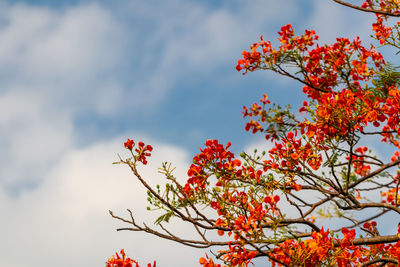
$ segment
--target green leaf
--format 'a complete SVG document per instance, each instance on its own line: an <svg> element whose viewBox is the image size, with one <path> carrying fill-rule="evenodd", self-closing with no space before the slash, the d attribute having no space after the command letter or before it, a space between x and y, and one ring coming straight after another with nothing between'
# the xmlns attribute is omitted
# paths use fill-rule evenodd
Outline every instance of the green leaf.
<svg viewBox="0 0 400 267"><path fill-rule="evenodd" d="M171 211L167 212L168 213L162 215L155 220L155 224L159 225L159 224L163 222L167 222L168 223L170 219L174 214L174 212L172 211Z"/></svg>

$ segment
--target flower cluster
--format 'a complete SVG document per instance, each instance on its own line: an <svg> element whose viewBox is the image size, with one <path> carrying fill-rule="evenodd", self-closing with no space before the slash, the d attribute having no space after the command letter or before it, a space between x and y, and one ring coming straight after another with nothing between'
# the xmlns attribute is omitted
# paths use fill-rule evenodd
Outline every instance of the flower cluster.
<svg viewBox="0 0 400 267"><path fill-rule="evenodd" d="M397 258L400 254L400 242L393 244L381 244L365 246L356 246L352 244L355 238L355 229L342 228L343 239L335 238L330 235L328 230L326 231L322 228L320 232L314 231L310 239L298 241L290 239L287 240L274 249L271 259L275 259L290 266L318 266L322 263L326 262L340 267L351 266L358 266L373 259L373 255L380 255L380 257L390 257ZM363 228L373 235L376 230L376 222L373 221L364 223ZM271 260L272 266L276 265L275 261Z"/></svg>
<svg viewBox="0 0 400 267"><path fill-rule="evenodd" d="M400 13L400 2L397 0L365 0L361 7L365 8L369 8L371 9L385 11L391 13L396 14Z"/></svg>
<svg viewBox="0 0 400 267"><path fill-rule="evenodd" d="M363 224L363 230L367 232L369 235L373 236L378 234L377 225L378 224L374 221L368 221Z"/></svg>
<svg viewBox="0 0 400 267"><path fill-rule="evenodd" d="M223 257L224 261L228 262L233 266L245 266L247 267L251 260L258 254L254 251L248 251L244 246L238 245L233 245L230 243L228 247L229 249L225 251L223 250L222 250L218 252L223 253Z"/></svg>
<svg viewBox="0 0 400 267"><path fill-rule="evenodd" d="M214 262L212 258L208 257L207 253L206 256L207 257L201 257L199 260L200 265L202 265L204 267L221 267L221 264L215 263ZM223 266L226 267L228 266Z"/></svg>
<svg viewBox="0 0 400 267"><path fill-rule="evenodd" d="M260 117L260 121L264 123L267 121L267 114L264 109L267 104L270 104L270 100L269 102L268 97L265 93L263 97L260 101L263 105L264 106L261 106L256 103L255 103L249 108L248 109L245 105L243 108L243 117L250 117L251 121L246 124L245 129L247 131L251 130L253 133L257 133L258 131L262 131L264 130L258 121L254 121L251 117Z"/></svg>
<svg viewBox="0 0 400 267"><path fill-rule="evenodd" d="M375 10L379 11L383 11L385 13L376 13L376 22L372 24L372 29L375 33L376 40L379 40L381 45L385 44L390 37L392 36L393 32L392 28L383 24L388 18L390 14L399 15L400 11L400 2L396 0L367 0L360 6L363 8Z"/></svg>
<svg viewBox="0 0 400 267"><path fill-rule="evenodd" d="M372 30L375 32L375 37L376 35L377 40L379 40L381 45L383 45L387 39L391 36L392 32L392 28L390 27L388 27L383 24L384 18L382 18L382 16L377 15L377 17L376 22L372 24L373 28Z"/></svg>
<svg viewBox="0 0 400 267"><path fill-rule="evenodd" d="M277 247L274 250L272 254L272 258L279 260L281 262L291 266L315 266L324 261L327 260L330 255L330 253L334 248L332 240L334 240L329 235L329 231L325 231L322 228L320 232L313 232L311 238L303 241L296 241L292 239L289 239L282 243ZM271 261L273 267L276 265L275 261Z"/></svg>
<svg viewBox="0 0 400 267"><path fill-rule="evenodd" d="M358 154L353 154L352 157L352 164L356 174L361 175L359 176L364 176L370 173L371 167L370 165L366 164L365 165L364 159L365 161L365 156L364 156L368 150L368 148L364 146L362 146L357 148L356 147L355 152ZM349 160L349 157L347 157L347 160Z"/></svg>
<svg viewBox="0 0 400 267"><path fill-rule="evenodd" d="M242 164L241 160L235 158L233 153L228 150L231 144L224 145L219 143L218 140L207 140L204 147L198 155L193 158L193 162L188 171L188 179L186 184L182 189L185 195L193 199L201 199L208 202L211 208L215 210L219 216L214 225L218 230L218 235L223 236L227 233L228 237L233 237L234 243L231 243L228 250L221 251L224 260L235 266L247 265L255 256L255 252L248 251L242 246L237 244L246 239L252 240L264 235L262 227L262 224L271 224L281 216L280 210L277 205L280 200L278 195L272 193L275 188L271 188L271 193L265 196L259 194L253 189L253 186L267 186L264 180L265 171L261 169L256 169L251 166ZM202 257L199 262L204 266L215 266L212 259ZM246 191L234 189L244 181L252 186ZM213 193L210 200L204 198L211 188ZM211 185L210 178L216 178L216 183Z"/></svg>
<svg viewBox="0 0 400 267"><path fill-rule="evenodd" d="M382 55L371 46L369 49L363 46L358 37L352 41L345 38L338 38L336 42L331 45L323 46L315 45L315 42L318 38L314 31L306 30L304 35L296 36L291 24L282 27L279 33L281 46L277 49L272 48L271 43L264 41L261 37L261 41L252 45L250 52L243 51L243 58L238 60L238 64L236 69L240 71L244 69L244 75L248 71L254 71L260 69L269 69L285 75L294 76L283 69L285 64L298 66L302 74L305 85L303 91L310 97L314 99L318 99L321 92L329 92L337 85L343 82L347 83L353 88L360 88L360 81L367 81L374 73L373 68L367 65L371 61L373 67L379 68L384 62Z"/></svg>
<svg viewBox="0 0 400 267"><path fill-rule="evenodd" d="M121 257L117 252L115 257L113 256L110 257L106 263L107 264L106 267L139 267L139 265L136 261L131 259L132 258L127 257L123 249L120 251ZM156 267L156 263L155 260L152 266L149 262L147 265L147 267ZM135 266L132 265L135 264Z"/></svg>
<svg viewBox="0 0 400 267"><path fill-rule="evenodd" d="M388 203L392 205L398 205L400 199L400 195L398 191L398 188L394 187L395 188L392 188L387 191L381 193L381 196L386 199L383 199L382 202L384 203Z"/></svg>
<svg viewBox="0 0 400 267"><path fill-rule="evenodd" d="M152 152L153 148L151 145L146 145L142 142L138 142L138 147L134 150L135 154L134 157L135 161L142 162L145 166L148 162L147 161L147 157L151 156L151 153L149 152ZM126 139L128 140L124 143L124 147L129 150L133 153L133 148L135 147L135 143L133 140L129 139Z"/></svg>
<svg viewBox="0 0 400 267"><path fill-rule="evenodd" d="M123 249L120 252L121 256L117 253L116 252L116 256L111 256L106 263L107 264L106 267L133 267L132 263L133 264L135 264L135 267L137 267L139 266L137 262L127 257Z"/></svg>
<svg viewBox="0 0 400 267"><path fill-rule="evenodd" d="M193 163L190 167L187 173L189 177L186 184L183 188L187 195L190 195L193 189L196 191L200 190L204 190L206 186L208 177L216 172L220 173L220 184L223 183L226 178L230 176L231 173L235 172L237 167L241 166L241 161L238 159L234 159L234 154L227 149L231 146L231 142L224 146L217 141L219 140L207 140L205 144L206 148L202 149L200 154L196 155L193 159Z"/></svg>
<svg viewBox="0 0 400 267"><path fill-rule="evenodd" d="M338 38L336 42L331 45L313 47L317 37L313 31L306 31L304 35L296 36L290 24L282 27L279 33L281 45L278 49L273 49L269 42L262 41L251 45L251 52L244 53L244 58L238 60L237 70L253 71L259 69L269 69L277 72L303 81L304 85L303 90L314 102L304 102L301 112L309 112L314 121L310 123L306 120L299 124L302 128L307 127L307 135L319 134L319 140L344 135L355 130L363 130L368 123L373 123L377 126L391 115L398 111L395 101L377 97L373 91L362 89L361 82L368 82L375 73L374 68L380 69L385 62L381 54L372 47L368 49L362 45L358 37L352 41L345 38ZM274 132L269 129L284 126L286 117L284 112L277 112L272 116L273 110L266 111L265 106L270 103L266 95L260 101L263 105L253 104L250 108L244 107L244 116L251 117L250 121L246 124L245 129L254 133L267 131L266 138L272 137L276 139ZM284 70L284 64L296 65L303 77L299 77ZM346 83L347 87L337 90L336 86ZM249 58L248 53L254 55Z"/></svg>
<svg viewBox="0 0 400 267"><path fill-rule="evenodd" d="M283 138L280 143L275 143L275 147L269 151L269 157L272 159L264 161L267 167L274 169L280 168L284 170L301 170L301 166L305 166L306 163L309 166L314 170L318 170L320 168L322 161L322 156L318 153L318 149L321 149L321 145L313 144L311 141L304 143L302 138L296 138L296 133L290 132L286 134L286 138Z"/></svg>

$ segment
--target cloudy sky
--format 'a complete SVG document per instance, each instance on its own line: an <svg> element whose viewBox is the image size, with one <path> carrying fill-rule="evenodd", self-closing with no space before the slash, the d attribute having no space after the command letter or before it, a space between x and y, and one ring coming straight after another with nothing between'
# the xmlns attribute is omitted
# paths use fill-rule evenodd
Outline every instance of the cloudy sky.
<svg viewBox="0 0 400 267"><path fill-rule="evenodd" d="M45 266L103 266L106 259L117 250L125 248L129 255L143 263L157 260L159 266L197 266L197 259L205 253L138 233L114 231L120 225L108 215L109 208L122 215L127 207L133 209L139 220L150 222L154 219L145 211L146 203L144 190L124 166L110 164L118 159L117 153L124 154L123 143L128 137L151 144L155 149L150 165L142 170L143 176L154 184L163 182L156 170L162 161L172 161L177 168L177 173L183 180L191 158L208 138L217 139L225 143L231 140L235 153L254 146L260 146L262 138L246 133L241 113L242 106L252 104L267 92L273 102L298 106L301 95L299 85L270 73L260 72L243 76L235 70L236 61L244 50L262 34L266 40L274 40L281 25L291 23L299 33L307 28L316 30L322 41L331 41L338 37L353 37L358 35L368 40L371 17L334 4L330 1L312 0L197 0L55 1L45 0L0 1L0 212L2 216L0 231L1 240L0 251L1 265L10 267ZM186 227L175 227L179 234L185 234Z"/></svg>

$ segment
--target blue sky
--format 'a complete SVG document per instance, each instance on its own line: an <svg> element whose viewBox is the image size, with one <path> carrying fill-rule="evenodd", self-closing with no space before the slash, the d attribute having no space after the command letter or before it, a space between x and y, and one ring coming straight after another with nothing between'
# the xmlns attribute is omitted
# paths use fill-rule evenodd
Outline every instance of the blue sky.
<svg viewBox="0 0 400 267"><path fill-rule="evenodd" d="M124 153L122 145L127 137L145 141L156 147L150 166L142 170L144 176L154 183L162 183L162 178L156 174L161 161L172 161L177 167L177 174L184 178L190 159L208 138L218 139L225 143L231 140L235 153L251 147L263 145L262 138L245 132L241 112L242 106L254 103L266 92L274 102L298 106L302 97L299 85L270 73L258 72L243 76L235 70L236 62L244 51L263 34L266 40L276 40L276 33L282 25L291 23L298 33L307 28L316 29L322 42L357 35L368 40L371 17L326 1L264 0L241 1L237 0L203 1L188 0L146 1L4 1L0 3L0 165L0 211L3 215L0 232L3 241L0 247L0 257L4 266L14 267L31 266L101 266L114 251L125 248L131 256L144 261L156 259L160 266L196 266L198 257L204 253L137 233L116 233L117 223L107 215L108 208L123 213L126 207L133 208L140 218L152 220L152 216L145 212L146 201L143 190L125 168L111 165L117 158L117 153ZM174 224L175 229L185 232L188 228Z"/></svg>

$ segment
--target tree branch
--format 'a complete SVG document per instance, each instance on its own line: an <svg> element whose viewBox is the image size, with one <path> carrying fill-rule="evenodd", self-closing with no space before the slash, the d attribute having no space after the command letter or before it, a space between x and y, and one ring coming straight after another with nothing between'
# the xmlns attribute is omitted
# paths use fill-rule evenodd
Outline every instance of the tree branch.
<svg viewBox="0 0 400 267"><path fill-rule="evenodd" d="M396 17L400 17L400 13L396 13L380 10L368 8L365 8L339 0L332 0L337 3L354 9L365 12L373 13L383 15L391 16Z"/></svg>
<svg viewBox="0 0 400 267"><path fill-rule="evenodd" d="M397 260L393 258L389 258L383 257L385 258L379 258L371 260L360 265L360 267L364 267L369 266L375 263L381 262L386 263L391 263L398 264L398 260Z"/></svg>

